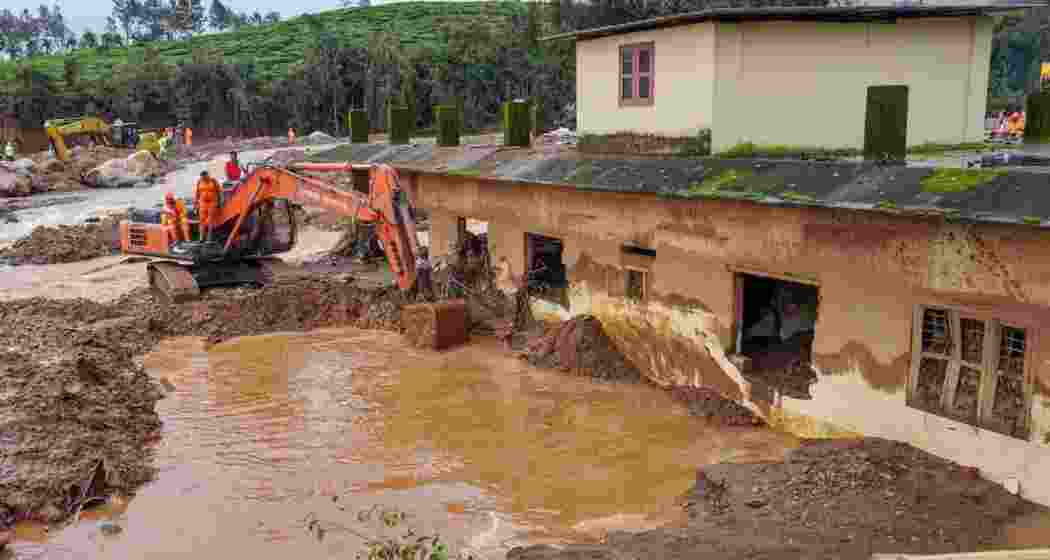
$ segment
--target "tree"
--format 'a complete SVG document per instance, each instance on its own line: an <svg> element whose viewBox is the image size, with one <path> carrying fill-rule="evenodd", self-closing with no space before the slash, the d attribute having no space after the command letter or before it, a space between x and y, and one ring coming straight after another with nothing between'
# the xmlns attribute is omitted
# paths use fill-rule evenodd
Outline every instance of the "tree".
<svg viewBox="0 0 1050 560"><path fill-rule="evenodd" d="M113 0L113 4L112 15L107 23L107 27L119 28L123 33L125 40L129 41L132 39L132 35L140 9L139 4L137 0ZM111 33L115 29L106 29Z"/></svg>
<svg viewBox="0 0 1050 560"><path fill-rule="evenodd" d="M271 24L273 23L277 23L281 20L281 16L279 12L275 11L271 11L266 14L265 18L265 23Z"/></svg>
<svg viewBox="0 0 1050 560"><path fill-rule="evenodd" d="M190 23L190 29L195 33L199 33L204 31L208 22L208 14L204 8L203 4L203 0L191 0L190 4L191 8Z"/></svg>
<svg viewBox="0 0 1050 560"><path fill-rule="evenodd" d="M229 11L223 3L219 0L213 0L209 11L208 22L211 28L218 31L224 30L228 27L229 19Z"/></svg>
<svg viewBox="0 0 1050 560"><path fill-rule="evenodd" d="M96 48L98 45L98 38L95 33L90 30L86 30L82 35L80 41L80 48Z"/></svg>
<svg viewBox="0 0 1050 560"><path fill-rule="evenodd" d="M81 64L74 56L67 56L63 62L63 77L67 89L71 90L75 90L78 86L80 82L81 70Z"/></svg>
<svg viewBox="0 0 1050 560"><path fill-rule="evenodd" d="M101 50L108 50L112 48L118 48L124 46L124 39L120 34L112 32L107 32L100 37L99 44Z"/></svg>

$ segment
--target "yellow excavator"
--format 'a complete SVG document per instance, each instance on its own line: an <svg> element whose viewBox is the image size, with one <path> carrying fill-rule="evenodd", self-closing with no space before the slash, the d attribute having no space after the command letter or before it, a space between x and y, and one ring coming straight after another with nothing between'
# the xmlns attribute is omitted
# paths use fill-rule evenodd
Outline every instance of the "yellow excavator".
<svg viewBox="0 0 1050 560"><path fill-rule="evenodd" d="M139 134L137 123L128 123L118 120L112 124L106 122L100 118L87 116L65 118L45 120L44 127L54 150L56 158L62 161L69 161L69 151L65 142L66 137L86 135L92 138L96 143L107 146L134 147L141 150L148 150L155 156L159 153L160 147L155 133Z"/></svg>

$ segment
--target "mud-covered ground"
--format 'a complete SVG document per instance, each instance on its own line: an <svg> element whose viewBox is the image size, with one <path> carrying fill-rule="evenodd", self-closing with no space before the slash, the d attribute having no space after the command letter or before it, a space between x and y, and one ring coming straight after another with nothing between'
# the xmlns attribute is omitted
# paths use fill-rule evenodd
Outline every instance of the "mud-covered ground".
<svg viewBox="0 0 1050 560"><path fill-rule="evenodd" d="M509 552L508 560L575 560L636 558L687 559L703 558L788 560L797 558L866 559L873 553L933 554L998 548L1005 545L1004 525L1017 518L1046 510L1005 491L1002 487L974 476L974 472L901 443L873 438L850 440L808 440L783 463L710 466L698 472L697 483L682 499L691 519L685 526L637 533L610 533L603 544L559 548L547 546L522 547Z"/></svg>
<svg viewBox="0 0 1050 560"><path fill-rule="evenodd" d="M35 518L56 523L69 517L92 498L113 493L131 493L154 475L149 446L157 437L160 421L153 407L163 392L146 374L136 360L165 336L200 335L213 342L246 335L344 325L396 331L402 297L394 290L362 289L344 278L312 277L286 279L262 289L224 289L208 291L199 302L168 306L156 304L145 289L137 289L109 304L80 299L56 300L33 298L0 303L0 348L5 349L0 363L0 500L0 532L17 519Z"/></svg>

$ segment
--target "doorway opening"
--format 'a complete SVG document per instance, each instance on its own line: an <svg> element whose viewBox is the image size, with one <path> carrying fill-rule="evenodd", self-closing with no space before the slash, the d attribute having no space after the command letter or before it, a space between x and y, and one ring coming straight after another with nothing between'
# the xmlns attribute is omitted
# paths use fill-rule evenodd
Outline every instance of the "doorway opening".
<svg viewBox="0 0 1050 560"><path fill-rule="evenodd" d="M526 264L527 282L531 294L560 304L564 303L565 290L568 286L567 274L563 259L563 243L561 239L537 234L526 233Z"/></svg>
<svg viewBox="0 0 1050 560"><path fill-rule="evenodd" d="M811 366L812 350L819 303L819 291L817 286L780 279L743 273L737 275L738 290L737 354L743 357L742 373L752 381L759 382L788 396L805 399L811 398L808 386L817 378Z"/></svg>

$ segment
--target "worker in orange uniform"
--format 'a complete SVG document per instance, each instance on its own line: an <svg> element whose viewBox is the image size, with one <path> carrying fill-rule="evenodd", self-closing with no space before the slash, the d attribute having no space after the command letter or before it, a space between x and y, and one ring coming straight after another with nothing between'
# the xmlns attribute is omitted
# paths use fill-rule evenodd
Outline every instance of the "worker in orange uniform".
<svg viewBox="0 0 1050 560"><path fill-rule="evenodd" d="M288 130L288 140L290 144L294 144L295 142L295 138L296 138L294 130L290 127Z"/></svg>
<svg viewBox="0 0 1050 560"><path fill-rule="evenodd" d="M192 145L192 141L193 133L191 128L187 127L185 130L185 143L188 147Z"/></svg>
<svg viewBox="0 0 1050 560"><path fill-rule="evenodd" d="M195 189L195 204L198 213L201 230L201 241L211 241L212 228L218 224L221 185L209 175L207 171L202 171Z"/></svg>
<svg viewBox="0 0 1050 560"><path fill-rule="evenodd" d="M225 168L226 175L229 182L236 183L240 181L242 172L238 159L238 155L236 151L230 152L230 160L226 163Z"/></svg>
<svg viewBox="0 0 1050 560"><path fill-rule="evenodd" d="M172 193L168 192L165 196L164 210L162 212L162 224L167 225L174 226L176 240L180 241L184 241L189 238L184 235L185 231L184 227L185 221L185 208L177 203Z"/></svg>

